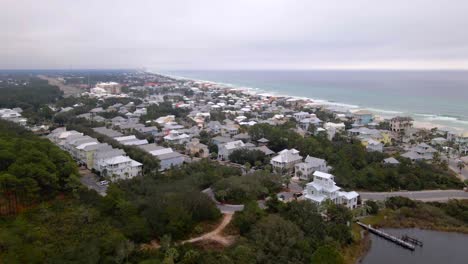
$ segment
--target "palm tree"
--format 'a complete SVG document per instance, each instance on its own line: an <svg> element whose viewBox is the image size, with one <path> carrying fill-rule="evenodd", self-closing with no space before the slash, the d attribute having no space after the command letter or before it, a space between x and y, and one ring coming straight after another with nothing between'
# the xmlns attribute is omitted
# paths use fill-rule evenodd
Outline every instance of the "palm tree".
<svg viewBox="0 0 468 264"><path fill-rule="evenodd" d="M302 171L298 170L296 173L296 174L300 179L303 175Z"/></svg>
<svg viewBox="0 0 468 264"><path fill-rule="evenodd" d="M460 160L459 162L458 160L457 167L460 171L460 174L462 174L462 171L464 167L465 169L465 165L464 162Z"/></svg>
<svg viewBox="0 0 468 264"><path fill-rule="evenodd" d="M286 186L287 189L289 189L289 187L291 179L290 175L284 175L283 178L283 182Z"/></svg>
<svg viewBox="0 0 468 264"><path fill-rule="evenodd" d="M439 152L435 152L433 156L433 163L435 164L439 164L441 160L441 156Z"/></svg>

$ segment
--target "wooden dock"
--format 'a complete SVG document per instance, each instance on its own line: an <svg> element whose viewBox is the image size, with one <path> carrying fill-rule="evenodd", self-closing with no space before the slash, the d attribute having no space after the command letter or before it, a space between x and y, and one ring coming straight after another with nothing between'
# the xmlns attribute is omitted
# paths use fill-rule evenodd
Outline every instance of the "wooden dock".
<svg viewBox="0 0 468 264"><path fill-rule="evenodd" d="M423 242L418 240L418 239L410 237L407 235L403 235L401 238L403 241L408 242L414 245L418 246L423 247Z"/></svg>
<svg viewBox="0 0 468 264"><path fill-rule="evenodd" d="M375 234L385 239L403 247L404 248L414 251L415 250L415 246L412 244L405 241L401 239L391 235L379 230L372 227L363 223L358 221L357 224L361 226L363 228L374 234Z"/></svg>

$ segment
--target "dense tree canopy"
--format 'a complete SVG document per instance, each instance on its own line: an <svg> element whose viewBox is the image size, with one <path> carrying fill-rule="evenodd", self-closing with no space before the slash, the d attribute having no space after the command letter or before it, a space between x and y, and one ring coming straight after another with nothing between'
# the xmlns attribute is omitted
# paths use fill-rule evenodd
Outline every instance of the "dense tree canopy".
<svg viewBox="0 0 468 264"><path fill-rule="evenodd" d="M19 216L14 220L3 225L0 229L0 262L5 263L110 263L123 263L135 246L117 229L112 227L107 218L100 216L99 212L92 208L72 202L62 201L56 201L49 204L44 204Z"/></svg>
<svg viewBox="0 0 468 264"><path fill-rule="evenodd" d="M61 192L70 192L78 187L78 174L76 165L69 155L61 150L46 139L41 139L21 127L9 122L0 120L0 211L4 213L16 213L21 207L32 203L37 199L46 199L54 196Z"/></svg>
<svg viewBox="0 0 468 264"><path fill-rule="evenodd" d="M47 81L35 78L29 80L28 85L20 86L14 86L0 87L0 108L4 107L9 108L19 107L26 111L27 110L33 111L38 110L40 106L54 102L58 99L62 97L63 93L58 87L49 85Z"/></svg>
<svg viewBox="0 0 468 264"><path fill-rule="evenodd" d="M243 165L247 163L251 164L249 165L254 165L259 163L262 164L268 164L269 160L269 158L262 151L258 150L241 149L237 149L232 152L229 156L229 160L232 162L237 163Z"/></svg>
<svg viewBox="0 0 468 264"><path fill-rule="evenodd" d="M232 203L243 203L249 201L256 200L264 198L270 194L276 193L281 187L283 181L280 175L272 174L265 171L257 171L253 173L241 176L234 176L220 180L213 185L216 196L220 201L226 201Z"/></svg>

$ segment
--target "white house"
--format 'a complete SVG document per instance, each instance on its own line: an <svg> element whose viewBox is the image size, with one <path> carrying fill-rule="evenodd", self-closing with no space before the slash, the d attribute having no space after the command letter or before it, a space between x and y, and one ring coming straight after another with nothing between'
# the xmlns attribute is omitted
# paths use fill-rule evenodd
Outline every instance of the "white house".
<svg viewBox="0 0 468 264"><path fill-rule="evenodd" d="M184 144L190 141L190 136L186 134L176 130L171 130L168 135L164 137L164 141L174 144Z"/></svg>
<svg viewBox="0 0 468 264"><path fill-rule="evenodd" d="M370 140L367 140L366 150L370 152L383 152L383 144L380 142L372 139L368 139Z"/></svg>
<svg viewBox="0 0 468 264"><path fill-rule="evenodd" d="M231 137L239 133L239 126L234 124L227 124L222 127L221 134L223 136L231 136Z"/></svg>
<svg viewBox="0 0 468 264"><path fill-rule="evenodd" d="M326 129L328 138L330 141L335 135L335 134L345 130L345 124L343 123L334 123L328 122L324 124L323 128Z"/></svg>
<svg viewBox="0 0 468 264"><path fill-rule="evenodd" d="M218 121L211 121L207 123L206 128L207 131L212 133L215 134L219 134L221 132L222 128L222 126L220 122Z"/></svg>
<svg viewBox="0 0 468 264"><path fill-rule="evenodd" d="M305 180L309 180L314 172L317 171L328 172L329 169L325 160L323 159L312 157L308 155L305 160L305 162L297 163L295 166L295 176L301 179Z"/></svg>
<svg viewBox="0 0 468 264"><path fill-rule="evenodd" d="M310 117L310 114L307 112L296 112L298 113L294 113L293 116L296 121L300 121L302 120Z"/></svg>
<svg viewBox="0 0 468 264"><path fill-rule="evenodd" d="M238 141L234 141L228 142L224 144L219 144L218 147L218 160L229 160L229 156L233 151L237 149L244 148L245 146L244 142L240 140L236 140Z"/></svg>
<svg viewBox="0 0 468 264"><path fill-rule="evenodd" d="M183 164L185 160L185 156L177 152L173 151L173 149L171 148L167 148L153 144L149 144L147 145L143 145L138 147L156 157L160 160L160 169L158 170L162 171L166 170L172 167L176 167L181 165Z"/></svg>
<svg viewBox="0 0 468 264"><path fill-rule="evenodd" d="M276 171L280 172L284 172L288 171L291 172L294 168L295 164L302 162L303 157L301 156L300 155L298 150L294 149L286 149L281 151L280 151L277 156L273 157L270 161L270 163Z"/></svg>
<svg viewBox="0 0 468 264"><path fill-rule="evenodd" d="M104 176L108 176L112 180L129 179L141 174L142 164L126 156L121 155L121 156L112 157L100 160L97 161L100 173Z"/></svg>
<svg viewBox="0 0 468 264"><path fill-rule="evenodd" d="M160 125L164 125L175 121L175 115L168 115L166 116L160 117L155 120L155 122L156 122Z"/></svg>
<svg viewBox="0 0 468 264"><path fill-rule="evenodd" d="M308 131L309 127L312 125L316 126L316 127L321 125L322 121L318 118L314 116L315 117L307 118L300 120L298 126L302 129L306 131Z"/></svg>
<svg viewBox="0 0 468 264"><path fill-rule="evenodd" d="M347 192L341 191L340 192L341 188L337 186L334 180L334 176L330 174L318 171L313 173L314 180L306 185L306 187L303 192L303 197L307 200L312 202L318 205L322 204L324 201L329 200L336 204L340 204L352 209L357 207L358 199L359 195L356 191Z"/></svg>
<svg viewBox="0 0 468 264"><path fill-rule="evenodd" d="M9 121L14 122L23 126L25 126L27 122L27 120L26 118L22 118L21 111L22 113L22 109L20 108L16 108L12 109L0 109L0 119L8 120Z"/></svg>
<svg viewBox="0 0 468 264"><path fill-rule="evenodd" d="M171 168L172 167L177 167L183 164L185 160L185 156L177 152L170 152L172 153L167 153L158 155L156 156L160 161L160 171L163 171Z"/></svg>

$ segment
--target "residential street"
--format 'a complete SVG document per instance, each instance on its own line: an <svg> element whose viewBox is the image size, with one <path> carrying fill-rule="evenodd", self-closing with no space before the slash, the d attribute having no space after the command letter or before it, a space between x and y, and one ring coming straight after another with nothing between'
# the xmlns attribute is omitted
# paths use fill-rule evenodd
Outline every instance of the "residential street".
<svg viewBox="0 0 468 264"><path fill-rule="evenodd" d="M466 167L463 169L462 168L462 172L460 175L460 171L457 166L458 162L458 159L456 158L453 158L449 159L449 168L455 172L460 179L464 181L464 180L468 180L468 166L464 166Z"/></svg>
<svg viewBox="0 0 468 264"><path fill-rule="evenodd" d="M217 201L211 188L208 188L202 191L202 192L209 196L215 203L218 208L222 213L227 214L232 214L236 212L237 211L241 211L244 209L244 205L238 205L224 204Z"/></svg>
<svg viewBox="0 0 468 264"><path fill-rule="evenodd" d="M464 192L463 190L430 190L426 191L413 191L391 192L359 192L362 200L370 200L368 199L377 200L384 200L387 198L395 196L401 196L409 198L414 200L429 201L439 201L443 202L452 199L468 199L468 192Z"/></svg>

